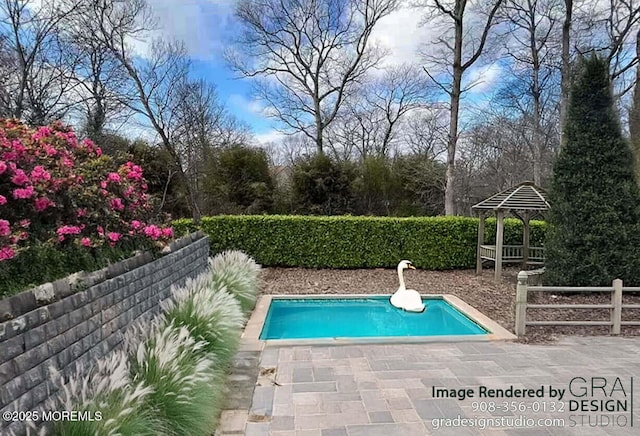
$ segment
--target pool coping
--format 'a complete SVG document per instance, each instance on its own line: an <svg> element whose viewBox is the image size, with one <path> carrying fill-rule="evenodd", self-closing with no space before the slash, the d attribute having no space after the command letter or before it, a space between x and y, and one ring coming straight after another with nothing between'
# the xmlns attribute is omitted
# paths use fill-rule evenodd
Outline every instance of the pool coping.
<svg viewBox="0 0 640 436"><path fill-rule="evenodd" d="M279 339L263 340L259 339L272 299L333 299L337 298L350 299L377 297L389 297L389 294L321 294L273 295L263 295L259 298L242 334L242 349L249 350L260 350L266 346L296 346L321 345L384 344L413 343L452 342L483 341L507 341L516 340L517 336L513 334L496 322L454 295L448 294L421 294L423 298L443 299L490 333L483 335L457 335L435 336L397 336L350 338Z"/></svg>

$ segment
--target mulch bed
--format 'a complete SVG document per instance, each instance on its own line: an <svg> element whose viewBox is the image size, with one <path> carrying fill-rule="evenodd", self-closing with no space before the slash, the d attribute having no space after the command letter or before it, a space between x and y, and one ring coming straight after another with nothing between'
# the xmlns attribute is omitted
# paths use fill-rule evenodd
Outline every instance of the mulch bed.
<svg viewBox="0 0 640 436"><path fill-rule="evenodd" d="M506 269L502 282L494 283L492 270L485 270L482 277L475 276L475 270L436 271L416 270L405 270L405 279L408 288L415 289L421 293L436 294L453 294L494 320L513 333L515 318L515 294L517 269ZM367 269L349 270L286 268L264 268L262 294L392 294L398 288L398 278L395 269ZM600 326L528 326L526 335L519 341L527 343L540 343L551 342L563 335L609 335L609 328ZM530 320L609 320L609 309L544 310L529 309L527 315ZM529 301L540 304L605 304L610 302L610 294L594 294L555 295L548 293L531 295ZM625 309L623 313L623 320L633 320L640 321L640 310ZM626 336L640 336L640 326L622 326L622 334ZM640 295L629 295L625 293L622 304L640 304Z"/></svg>

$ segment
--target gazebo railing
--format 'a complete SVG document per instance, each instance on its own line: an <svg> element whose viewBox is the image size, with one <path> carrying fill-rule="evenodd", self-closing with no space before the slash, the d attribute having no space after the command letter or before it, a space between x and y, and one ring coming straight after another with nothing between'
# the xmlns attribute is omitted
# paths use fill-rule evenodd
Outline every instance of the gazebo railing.
<svg viewBox="0 0 640 436"><path fill-rule="evenodd" d="M529 261L533 262L537 262L541 264L544 264L544 248L542 247L529 247Z"/></svg>
<svg viewBox="0 0 640 436"><path fill-rule="evenodd" d="M503 245L503 254L502 258L503 262L514 262L523 261L524 257L523 251L524 247L523 245ZM529 252L528 261L533 264L544 264L544 247L529 247ZM496 261L496 245L480 245L480 255L482 259Z"/></svg>

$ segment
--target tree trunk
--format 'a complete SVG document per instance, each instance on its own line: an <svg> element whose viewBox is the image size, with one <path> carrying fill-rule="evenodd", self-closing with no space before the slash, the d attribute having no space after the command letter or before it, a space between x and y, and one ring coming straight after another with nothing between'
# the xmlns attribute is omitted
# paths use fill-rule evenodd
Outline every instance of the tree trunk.
<svg viewBox="0 0 640 436"><path fill-rule="evenodd" d="M455 160L458 135L459 110L461 94L461 87L463 70L462 63L462 53L463 23L461 19L455 21L455 39L453 69L453 78L452 87L450 95L450 102L451 106L449 134L447 149L446 178L445 197L445 215L450 216L456 214L455 193Z"/></svg>
<svg viewBox="0 0 640 436"><path fill-rule="evenodd" d="M532 137L533 147L533 171L534 183L539 186L541 185L541 175L543 144L541 124L542 113L541 92L539 80L540 68L541 68L535 32L531 32L530 39L533 68L532 73L532 93L534 106L533 121L533 133Z"/></svg>
<svg viewBox="0 0 640 436"><path fill-rule="evenodd" d="M629 116L630 143L634 159L634 167L636 179L636 183L640 186L640 82L637 78L632 99L632 107ZM637 32L637 43L636 48L637 56L640 56L640 31ZM637 68L637 77L640 78L640 63Z"/></svg>
<svg viewBox="0 0 640 436"><path fill-rule="evenodd" d="M321 121L317 121L316 142L317 152L320 156L324 154L323 145L323 129L321 125Z"/></svg>
<svg viewBox="0 0 640 436"><path fill-rule="evenodd" d="M562 56L561 79L560 121L560 131L561 135L560 142L560 147L562 147L564 143L564 133L570 87L570 37L572 14L573 4L573 0L565 0L565 19L562 30Z"/></svg>

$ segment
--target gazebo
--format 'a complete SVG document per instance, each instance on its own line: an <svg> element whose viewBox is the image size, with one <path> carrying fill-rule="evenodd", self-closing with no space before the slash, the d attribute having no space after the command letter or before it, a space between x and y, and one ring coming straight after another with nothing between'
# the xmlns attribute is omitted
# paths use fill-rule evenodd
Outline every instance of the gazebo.
<svg viewBox="0 0 640 436"><path fill-rule="evenodd" d="M529 247L529 240L530 229L529 222L533 217L550 209L550 206L546 199L544 190L531 182L525 182L498 193L471 207L479 216L476 274L482 274L482 260L490 260L495 262L495 280L500 280L502 273L502 262L522 262L523 266L544 264L544 249L540 247ZM504 216L508 212L523 221L523 245L503 245L504 233ZM485 221L488 211L494 211L497 218L496 245L484 245L484 239Z"/></svg>

